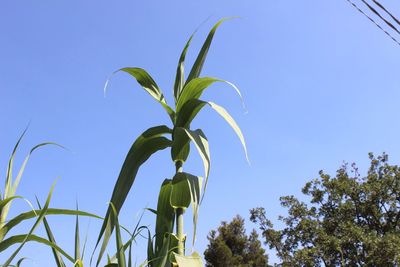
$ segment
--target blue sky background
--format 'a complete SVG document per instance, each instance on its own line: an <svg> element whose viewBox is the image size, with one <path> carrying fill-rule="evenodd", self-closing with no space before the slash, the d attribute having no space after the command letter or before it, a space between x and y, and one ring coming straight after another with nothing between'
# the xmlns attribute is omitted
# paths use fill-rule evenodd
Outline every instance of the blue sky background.
<svg viewBox="0 0 400 267"><path fill-rule="evenodd" d="M203 22L188 53L188 69L211 26L221 17L238 16L242 18L224 23L217 32L203 72L203 76L214 76L234 82L241 89L248 110L246 114L233 90L224 85L217 85L207 91L203 97L225 106L237 120L246 137L251 165L247 164L238 139L220 117L209 110L203 112L192 127L203 127L209 139L212 156L212 163L208 191L200 211L196 250L203 252L207 244L206 234L223 220L230 220L238 213L247 219L247 229L256 227L248 222L249 208L264 206L275 223L278 215L285 212L279 205L279 196L293 194L300 197L300 190L306 181L317 177L320 169L332 174L344 161L357 162L363 173L368 165L368 152L388 153L393 164L400 161L399 102L400 98L398 66L400 59L400 48L345 1L227 1L76 1L1 1L0 6L0 163L4 179L8 157L18 137L30 121L28 133L22 144L17 163L21 161L32 146L43 141L55 141L67 147L67 151L48 146L34 154L17 192L33 202L36 194L43 202L52 183L59 176L51 206L73 209L77 199L81 208L103 216L117 176L128 149L137 136L150 126L169 123L163 110L130 77L121 73L112 77L107 96L103 97L103 86L109 75L119 67L138 66L147 69L163 90L168 100L172 104L172 90L178 57L188 37ZM143 207L155 207L160 183L175 172L168 151L162 151L141 168L121 215L121 223L132 229ZM74 218L50 218L58 243L72 253ZM26 266L54 266L50 250L30 243L21 253L32 259ZM88 229L88 256L92 251L100 225L98 221L82 219L82 235ZM194 151L184 169L199 175L203 174L201 160ZM134 250L138 264L145 259L144 238ZM14 205L11 215L30 209L22 200ZM142 223L151 225L154 217L146 212ZM385 1L391 10L400 11L400 5ZM191 233L191 218L189 212L186 219L187 233ZM272 263L277 258L270 254Z"/></svg>

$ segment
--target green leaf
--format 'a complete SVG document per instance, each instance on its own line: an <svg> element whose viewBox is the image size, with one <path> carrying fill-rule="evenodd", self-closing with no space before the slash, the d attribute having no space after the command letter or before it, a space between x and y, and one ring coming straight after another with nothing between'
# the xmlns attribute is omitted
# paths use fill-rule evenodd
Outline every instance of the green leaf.
<svg viewBox="0 0 400 267"><path fill-rule="evenodd" d="M185 132L180 130L175 130L178 128L175 128L173 132L172 138L173 140L171 151L171 157L174 162L180 161L185 162L187 159L189 155L190 151L190 140L189 138Z"/></svg>
<svg viewBox="0 0 400 267"><path fill-rule="evenodd" d="M176 105L176 112L179 113L184 105L186 103L190 100L193 99L197 99L201 96L205 89L206 89L216 82L222 82L227 84L234 89L239 96L243 105L243 100L240 91L233 83L223 80L217 78L209 77L203 77L199 78L196 78L192 80L187 84L184 87Z"/></svg>
<svg viewBox="0 0 400 267"><path fill-rule="evenodd" d="M50 145L54 145L62 148L64 147L56 143L51 142L47 142L39 144L33 147L25 158L22 164L14 181L12 181L12 176L13 164L16 152L19 145L21 141L27 130L27 127L23 133L18 140L13 150L11 157L10 157L7 171L5 188L4 191L4 200L15 195L16 191L21 179L26 166L32 153L39 148L45 146ZM9 211L11 204L11 202L3 207L0 217L0 227L3 226Z"/></svg>
<svg viewBox="0 0 400 267"><path fill-rule="evenodd" d="M201 191L203 178L198 176L190 175L192 174L185 173L186 176L189 183L190 192L191 196L191 200L193 212L193 238L192 243L193 247L196 240L197 228L198 212L200 203L201 195Z"/></svg>
<svg viewBox="0 0 400 267"><path fill-rule="evenodd" d="M171 146L171 141L161 135L173 132L166 126L156 126L147 130L138 137L130 149L126 157L114 188L110 202L114 204L118 215L136 177L136 175L141 165L153 154L158 151ZM100 241L104 234L103 242L99 254L96 266L98 266L101 259L104 253L115 224L115 222L111 215L111 208L109 207L106 214L104 222L100 231L96 245L96 249Z"/></svg>
<svg viewBox="0 0 400 267"><path fill-rule="evenodd" d="M213 39L215 33L217 29L224 21L228 20L228 18L224 18L217 22L213 27L209 33L194 63L186 81L185 85L189 83L192 79L199 77L205 61L210 46Z"/></svg>
<svg viewBox="0 0 400 267"><path fill-rule="evenodd" d="M249 163L248 153L244 137L239 127L231 115L222 107L213 102L198 100L200 99L192 99L183 106L182 111L178 114L177 121L177 125L185 127L185 129L189 125L196 115L205 105L209 105L213 109L224 119L225 119L235 132L239 138L243 147L245 153L246 159Z"/></svg>
<svg viewBox="0 0 400 267"><path fill-rule="evenodd" d="M239 126L237 124L233 118L223 107L216 104L212 102L207 102L220 116L224 118L226 122L230 125L235 132L239 138L245 153L246 158L247 162L250 162L248 156L247 149L244 137Z"/></svg>
<svg viewBox="0 0 400 267"><path fill-rule="evenodd" d="M210 167L210 155L208 141L205 135L201 129L198 129L194 131L189 130L184 128L179 127L175 129L177 130L175 131L183 131L194 143L198 151L200 156L202 159L204 167L206 180L208 179Z"/></svg>
<svg viewBox="0 0 400 267"><path fill-rule="evenodd" d="M28 220L38 216L43 210L41 209L39 210L33 210L28 212L22 213L8 221L0 230L0 240L2 240L9 231L14 227L20 223L26 220ZM95 218L99 219L103 219L101 217L93 214L81 211L70 210L66 209L62 209L48 208L46 212L46 216L51 215L78 215L82 216Z"/></svg>
<svg viewBox="0 0 400 267"><path fill-rule="evenodd" d="M201 257L197 252L193 252L190 256L183 256L176 253L174 253L174 254L178 267L204 267Z"/></svg>
<svg viewBox="0 0 400 267"><path fill-rule="evenodd" d="M117 254L118 266L121 267L126 267L126 260L124 251L124 247L120 231L120 227L118 219L118 214L116 209L112 202L110 205L112 209L113 212L112 212L114 219L115 223L116 235L116 242Z"/></svg>
<svg viewBox="0 0 400 267"><path fill-rule="evenodd" d="M175 116L173 109L167 104L164 96L160 89L156 83L153 79L145 70L141 68L131 67L126 67L128 68L123 68L115 72L121 71L125 72L129 74L135 78L136 80L143 88L147 92L156 100L160 103L167 112L173 122L174 118L174 114Z"/></svg>
<svg viewBox="0 0 400 267"><path fill-rule="evenodd" d="M202 177L195 176L188 173L182 172L175 175L172 181L171 205L175 208L188 208L190 204L192 204L193 214L193 246L196 238L197 226L198 213L200 200L201 199Z"/></svg>
<svg viewBox="0 0 400 267"><path fill-rule="evenodd" d="M4 265L8 266L19 252L28 240L31 235L32 235L34 231L37 227L42 221L45 215L49 205L54 187L55 184L53 184L47 197L44 207L41 211L39 215L34 224L28 233L24 238L20 245L8 259ZM6 241L5 239L2 243Z"/></svg>
<svg viewBox="0 0 400 267"><path fill-rule="evenodd" d="M161 254L164 246L165 246L164 241L165 243L165 233L172 233L173 231L175 215L175 212L173 208L170 204L170 200L172 191L172 181L169 179L165 179L161 186L158 198L157 209L156 225L155 232L155 237L154 256L157 257Z"/></svg>
<svg viewBox="0 0 400 267"><path fill-rule="evenodd" d="M184 78L184 63L187 51L190 44L194 35L195 34L192 34L186 44L181 54L178 65L177 70L176 77L174 85L174 94L175 102L177 102L177 98L178 99L183 87L184 83L185 83Z"/></svg>
<svg viewBox="0 0 400 267"><path fill-rule="evenodd" d="M66 266L62 258L62 256L60 252L55 249L56 248L51 247L53 255L54 258L57 265L57 267L64 267ZM46 216L45 218L44 216L43 221L47 235L49 240L52 244L57 245L55 238L47 221ZM41 206L39 201L37 197L36 196L36 200L39 207L41 210Z"/></svg>
<svg viewBox="0 0 400 267"><path fill-rule="evenodd" d="M75 230L75 249L74 258L76 262L80 261L81 260L80 249L80 244L79 221L79 217L80 216L76 215ZM78 210L78 204L76 204L76 210Z"/></svg>
<svg viewBox="0 0 400 267"><path fill-rule="evenodd" d="M189 183L187 178L185 174L183 173L176 173L172 180L172 187L170 199L170 204L174 209L181 208L185 209L190 206L191 200L191 195Z"/></svg>
<svg viewBox="0 0 400 267"><path fill-rule="evenodd" d="M63 250L55 244L51 242L44 238L32 234L28 235L16 235L6 239L1 242L0 243L0 252L5 251L5 250L13 245L18 244L29 242L37 242L46 245L55 249L68 259L69 261L74 262L73 258Z"/></svg>

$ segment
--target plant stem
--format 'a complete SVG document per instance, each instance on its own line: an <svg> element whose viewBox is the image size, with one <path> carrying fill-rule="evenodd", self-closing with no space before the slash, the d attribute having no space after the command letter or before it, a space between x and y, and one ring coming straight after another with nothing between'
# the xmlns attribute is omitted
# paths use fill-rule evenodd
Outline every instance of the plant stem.
<svg viewBox="0 0 400 267"><path fill-rule="evenodd" d="M184 232L183 228L184 218L183 219L184 209L182 208L177 208L176 211L176 232L178 240L178 254L184 256L185 252L184 251ZM176 173L183 172L183 162L181 161L177 161L175 165L176 167Z"/></svg>

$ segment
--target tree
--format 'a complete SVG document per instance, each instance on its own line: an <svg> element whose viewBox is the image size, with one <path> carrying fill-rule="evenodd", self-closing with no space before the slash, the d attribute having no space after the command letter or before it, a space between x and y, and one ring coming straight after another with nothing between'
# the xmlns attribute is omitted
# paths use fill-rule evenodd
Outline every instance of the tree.
<svg viewBox="0 0 400 267"><path fill-rule="evenodd" d="M385 153L377 158L370 154L371 163L366 177L361 177L355 164L344 164L333 177L320 171L319 178L307 183L301 191L311 198L311 203L307 204L292 196L285 196L280 199L282 206L288 209L288 216L279 216L285 227L281 230L275 230L270 220L266 216L265 208L251 209L251 220L259 225L266 244L277 251L277 255L282 261L278 266L398 266L400 262L400 166L388 165L388 157Z"/></svg>
<svg viewBox="0 0 400 267"><path fill-rule="evenodd" d="M246 235L244 225L244 219L238 215L229 223L223 221L221 225L218 229L218 233L214 230L211 231L208 237L209 243L208 247L204 253L207 267L221 267L230 266L235 267L239 266L244 267L258 267L267 266L268 258L265 254L265 250L261 247L261 242L259 241L257 232L254 229L249 236Z"/></svg>

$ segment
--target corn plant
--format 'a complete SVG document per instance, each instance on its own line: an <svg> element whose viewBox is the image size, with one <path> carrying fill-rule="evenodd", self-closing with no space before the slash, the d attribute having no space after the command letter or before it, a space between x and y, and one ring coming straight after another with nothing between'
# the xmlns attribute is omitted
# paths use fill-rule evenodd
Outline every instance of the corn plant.
<svg viewBox="0 0 400 267"><path fill-rule="evenodd" d="M59 209L49 207L54 185L51 188L43 208L39 205L39 209L34 209L30 202L26 200L31 208L31 210L20 214L8 220L8 216L12 202L17 199L26 199L21 196L16 195L16 192L24 172L26 166L33 152L42 146L53 145L60 146L55 143L49 142L39 144L33 147L25 158L15 177L13 176L14 162L17 150L23 137L27 130L25 130L15 145L9 160L5 181L5 186L1 195L0 196L0 254L14 245L19 244L17 248L6 261L4 264L0 264L0 266L12 266L11 264L25 244L32 241L37 242L50 247L56 252L72 260L72 257L70 256L53 242L42 237L35 235L34 232L37 228L45 219L45 215L79 215L99 218L98 216L77 210ZM9 236L9 232L17 226L32 219L36 219L33 224L28 233ZM20 266L24 258L20 258L14 266Z"/></svg>
<svg viewBox="0 0 400 267"><path fill-rule="evenodd" d="M204 195L210 170L210 155L207 137L201 129L191 129L191 123L204 106L209 106L225 119L238 136L244 148L247 158L247 153L243 134L235 121L224 108L213 102L201 100L200 98L205 89L218 82L226 83L235 89L241 98L239 90L231 83L221 79L210 77L200 77L205 60L216 30L225 19L216 23L209 33L186 79L184 73L184 65L186 54L192 40L193 34L188 40L180 56L173 88L174 109L168 104L160 88L148 72L141 68L135 67L128 67L118 70L126 73L133 77L149 95L158 102L167 113L170 119L170 126L164 125L152 127L145 131L135 140L126 157L115 185L110 202L114 205L108 208L97 242L96 247L102 242L97 261L98 266L117 222L113 213L119 213L132 186L140 166L156 152L167 148L171 149L171 157L176 169L176 173L172 179L165 179L161 186L156 210L151 210L156 214L155 237L151 236L149 230L148 258L146 264L150 266L202 266L201 259L198 253L186 256L185 249L185 242L186 238L183 226L185 210L191 205L193 210L193 223L194 227L193 244L195 239L199 205ZM202 177L183 171L183 166L189 155L191 141L198 151L203 162L205 175L204 186ZM125 267L125 262L118 262L120 267Z"/></svg>

